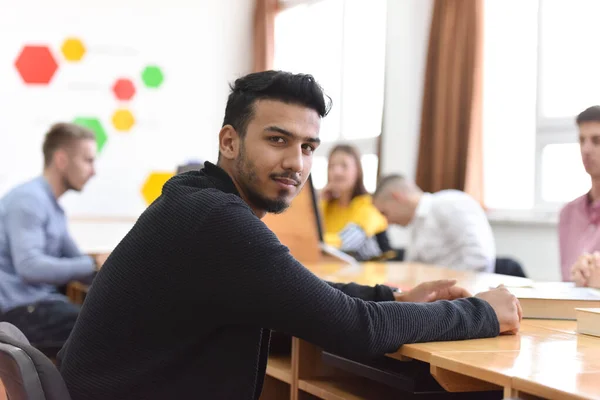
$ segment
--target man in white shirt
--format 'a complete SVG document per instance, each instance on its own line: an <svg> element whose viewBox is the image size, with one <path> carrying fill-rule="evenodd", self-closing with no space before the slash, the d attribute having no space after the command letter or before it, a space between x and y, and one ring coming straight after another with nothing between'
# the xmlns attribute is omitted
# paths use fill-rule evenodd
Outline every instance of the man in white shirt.
<svg viewBox="0 0 600 400"><path fill-rule="evenodd" d="M493 272L495 263L495 245L492 231L482 207L468 194L457 190L445 190L434 193L425 193L413 182L400 175L390 175L381 180L373 197L373 203L387 219L389 223L411 228L410 240L406 249L405 260L437 265L459 270L468 270L482 272Z"/></svg>

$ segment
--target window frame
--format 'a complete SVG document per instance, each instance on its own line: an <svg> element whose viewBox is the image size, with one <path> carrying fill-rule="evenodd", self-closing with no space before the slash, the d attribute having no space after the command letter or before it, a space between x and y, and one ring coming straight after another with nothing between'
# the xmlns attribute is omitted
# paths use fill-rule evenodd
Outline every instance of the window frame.
<svg viewBox="0 0 600 400"><path fill-rule="evenodd" d="M299 5L310 5L324 0L278 0L279 7L279 11L288 10L286 9L292 8Z"/></svg>
<svg viewBox="0 0 600 400"><path fill-rule="evenodd" d="M543 93L541 80L543 69L543 38L542 34L543 28L543 11L545 0L538 0L537 29L537 77L536 100L536 124L535 147L535 168L534 175L535 179L534 186L534 209L545 211L559 211L566 202L553 202L545 201L542 196L542 155L544 147L551 144L569 144L578 143L578 133L575 121L575 116L569 117L545 117L542 112L543 108Z"/></svg>
<svg viewBox="0 0 600 400"><path fill-rule="evenodd" d="M552 128L543 130L540 134L539 129L536 138L535 171L535 209L543 211L559 211L568 200L564 202L557 202L545 201L542 196L542 156L544 147L548 145L557 144L570 144L577 143L577 140L572 140L573 130L563 129L559 129L557 126Z"/></svg>
<svg viewBox="0 0 600 400"><path fill-rule="evenodd" d="M378 180L381 163L380 144L380 139L383 132L383 123L385 104L385 68L383 72L383 94L384 100L382 104L382 110L378 133L377 135L365 138L350 138L344 137L343 120L341 115L339 116L340 120L340 129L339 136L333 140L323 140L314 154L315 157L323 157L327 158L331 150L338 144L347 144L355 146L359 150L361 157L367 155L375 155L377 158L377 175L374 179ZM279 0L279 11L287 11L297 6L304 5L311 5L327 0ZM336 107L343 107L344 101L342 88L342 96L334 102ZM344 81L343 64L340 73L340 81ZM342 47L344 39L342 34ZM345 4L347 0L341 0ZM384 53L384 58L388 55Z"/></svg>

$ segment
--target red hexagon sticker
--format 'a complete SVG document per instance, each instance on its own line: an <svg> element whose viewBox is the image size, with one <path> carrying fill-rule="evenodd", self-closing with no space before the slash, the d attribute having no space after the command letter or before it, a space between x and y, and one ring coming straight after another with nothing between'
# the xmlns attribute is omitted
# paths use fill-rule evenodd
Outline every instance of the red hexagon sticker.
<svg viewBox="0 0 600 400"><path fill-rule="evenodd" d="M24 46L15 62L15 66L23 80L27 84L47 84L50 82L58 68L58 65L48 46L44 46L28 45L29 46Z"/></svg>
<svg viewBox="0 0 600 400"><path fill-rule="evenodd" d="M124 101L129 100L134 96L135 92L135 87L133 83L130 79L125 78L121 78L116 81L112 88L115 95L118 100Z"/></svg>

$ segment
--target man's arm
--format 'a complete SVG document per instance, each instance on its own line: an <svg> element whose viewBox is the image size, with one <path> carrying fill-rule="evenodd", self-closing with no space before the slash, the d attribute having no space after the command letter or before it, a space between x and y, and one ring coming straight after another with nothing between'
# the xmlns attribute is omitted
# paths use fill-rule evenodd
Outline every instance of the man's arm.
<svg viewBox="0 0 600 400"><path fill-rule="evenodd" d="M212 211L209 218L202 224L199 237L207 239L198 245L197 261L205 265L212 265L209 276L201 276L203 268L198 268L198 279L211 279L215 291L206 295L219 299L217 305L223 318L223 323L259 326L287 333L309 341L330 350L350 356L367 357L376 356L395 351L404 343L462 339L497 336L499 332L499 323L494 310L487 302L474 298L423 304L394 302L371 302L348 296L324 282L295 260L272 232L245 207L236 202L232 202ZM236 295L222 300L220 289L226 285ZM202 248L219 249L218 255L211 259Z"/></svg>
<svg viewBox="0 0 600 400"><path fill-rule="evenodd" d="M79 248L75 242L69 234L68 234L63 237L62 248L62 257L70 258L79 257L84 255Z"/></svg>
<svg viewBox="0 0 600 400"><path fill-rule="evenodd" d="M353 283L334 283L325 281L330 286L339 290L351 297L358 298L367 301L373 301L377 302L384 301L395 301L394 293L390 287L384 285L366 286Z"/></svg>
<svg viewBox="0 0 600 400"><path fill-rule="evenodd" d="M95 268L95 262L88 256L79 256L71 258L61 258L49 256L45 254L46 239L44 230L43 213L36 204L35 199L22 199L19 203L12 206L7 210L6 225L13 263L17 274L30 283L44 283L58 285L67 284L70 280L83 279L92 274Z"/></svg>

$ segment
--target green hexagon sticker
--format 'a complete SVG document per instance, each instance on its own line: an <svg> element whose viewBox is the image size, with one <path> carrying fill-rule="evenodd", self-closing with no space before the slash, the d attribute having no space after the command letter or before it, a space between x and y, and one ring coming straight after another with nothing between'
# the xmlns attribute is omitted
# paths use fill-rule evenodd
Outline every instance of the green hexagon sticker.
<svg viewBox="0 0 600 400"><path fill-rule="evenodd" d="M151 88L158 88L162 83L164 79L164 76L161 69L157 66L153 65L149 65L143 70L142 75L142 80L146 86L146 87Z"/></svg>
<svg viewBox="0 0 600 400"><path fill-rule="evenodd" d="M108 137L106 132L98 118L88 117L78 117L74 119L73 123L80 125L92 130L96 134L96 138L98 150L99 154L100 153L107 141Z"/></svg>

